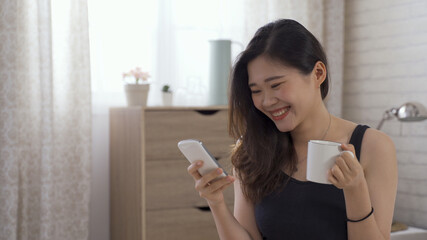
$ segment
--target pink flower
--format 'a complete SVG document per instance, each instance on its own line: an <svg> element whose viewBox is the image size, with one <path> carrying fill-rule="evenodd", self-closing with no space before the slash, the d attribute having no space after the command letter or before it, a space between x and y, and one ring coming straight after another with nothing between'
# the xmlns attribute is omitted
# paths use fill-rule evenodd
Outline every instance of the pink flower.
<svg viewBox="0 0 427 240"><path fill-rule="evenodd" d="M127 78L128 77L134 77L137 85L139 82L139 80L146 81L151 77L149 73L147 72L143 72L141 68L139 67L135 67L137 68L133 69L126 73L123 73L123 79Z"/></svg>

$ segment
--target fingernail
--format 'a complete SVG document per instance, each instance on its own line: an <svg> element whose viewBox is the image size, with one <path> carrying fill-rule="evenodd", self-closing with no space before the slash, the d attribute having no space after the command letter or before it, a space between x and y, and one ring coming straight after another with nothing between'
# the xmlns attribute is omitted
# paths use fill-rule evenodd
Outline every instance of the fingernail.
<svg viewBox="0 0 427 240"><path fill-rule="evenodd" d="M222 173L222 169L218 168L217 171L218 174L221 174Z"/></svg>
<svg viewBox="0 0 427 240"><path fill-rule="evenodd" d="M353 153L354 152L348 151L344 151L340 154L341 156L345 153L349 153L353 159L355 157Z"/></svg>
<svg viewBox="0 0 427 240"><path fill-rule="evenodd" d="M202 165L202 161L198 161L196 164L197 166L201 166Z"/></svg>

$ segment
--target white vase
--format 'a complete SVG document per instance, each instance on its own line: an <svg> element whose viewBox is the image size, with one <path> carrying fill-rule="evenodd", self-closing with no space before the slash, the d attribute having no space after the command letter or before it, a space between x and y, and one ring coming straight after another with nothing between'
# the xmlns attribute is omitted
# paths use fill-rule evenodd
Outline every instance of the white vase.
<svg viewBox="0 0 427 240"><path fill-rule="evenodd" d="M173 93L171 92L162 92L162 98L164 107L165 106L171 106L173 101Z"/></svg>
<svg viewBox="0 0 427 240"><path fill-rule="evenodd" d="M147 106L147 102L148 94L150 86L149 84L125 84L124 87L128 106Z"/></svg>

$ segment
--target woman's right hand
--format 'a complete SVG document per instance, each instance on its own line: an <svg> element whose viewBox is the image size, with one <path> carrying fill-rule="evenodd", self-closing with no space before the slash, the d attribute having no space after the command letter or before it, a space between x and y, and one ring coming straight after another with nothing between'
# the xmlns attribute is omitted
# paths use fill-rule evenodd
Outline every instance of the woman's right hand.
<svg viewBox="0 0 427 240"><path fill-rule="evenodd" d="M224 200L223 190L233 183L236 179L232 176L227 176L215 181L212 181L224 172L220 167L214 170L202 177L198 171L199 167L200 169L203 165L203 161L199 160L191 164L188 168L188 173L192 176L195 181L195 188L199 193L199 195L207 200L210 206L222 203Z"/></svg>

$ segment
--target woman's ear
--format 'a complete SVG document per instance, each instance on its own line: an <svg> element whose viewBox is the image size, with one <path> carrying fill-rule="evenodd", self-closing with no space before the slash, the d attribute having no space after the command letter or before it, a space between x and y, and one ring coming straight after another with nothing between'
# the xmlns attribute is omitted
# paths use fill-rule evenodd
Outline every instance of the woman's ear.
<svg viewBox="0 0 427 240"><path fill-rule="evenodd" d="M316 85L316 87L320 88L321 84L325 81L327 74L327 72L326 67L324 63L320 61L317 61L315 65L311 74L312 75L312 79L315 81Z"/></svg>

